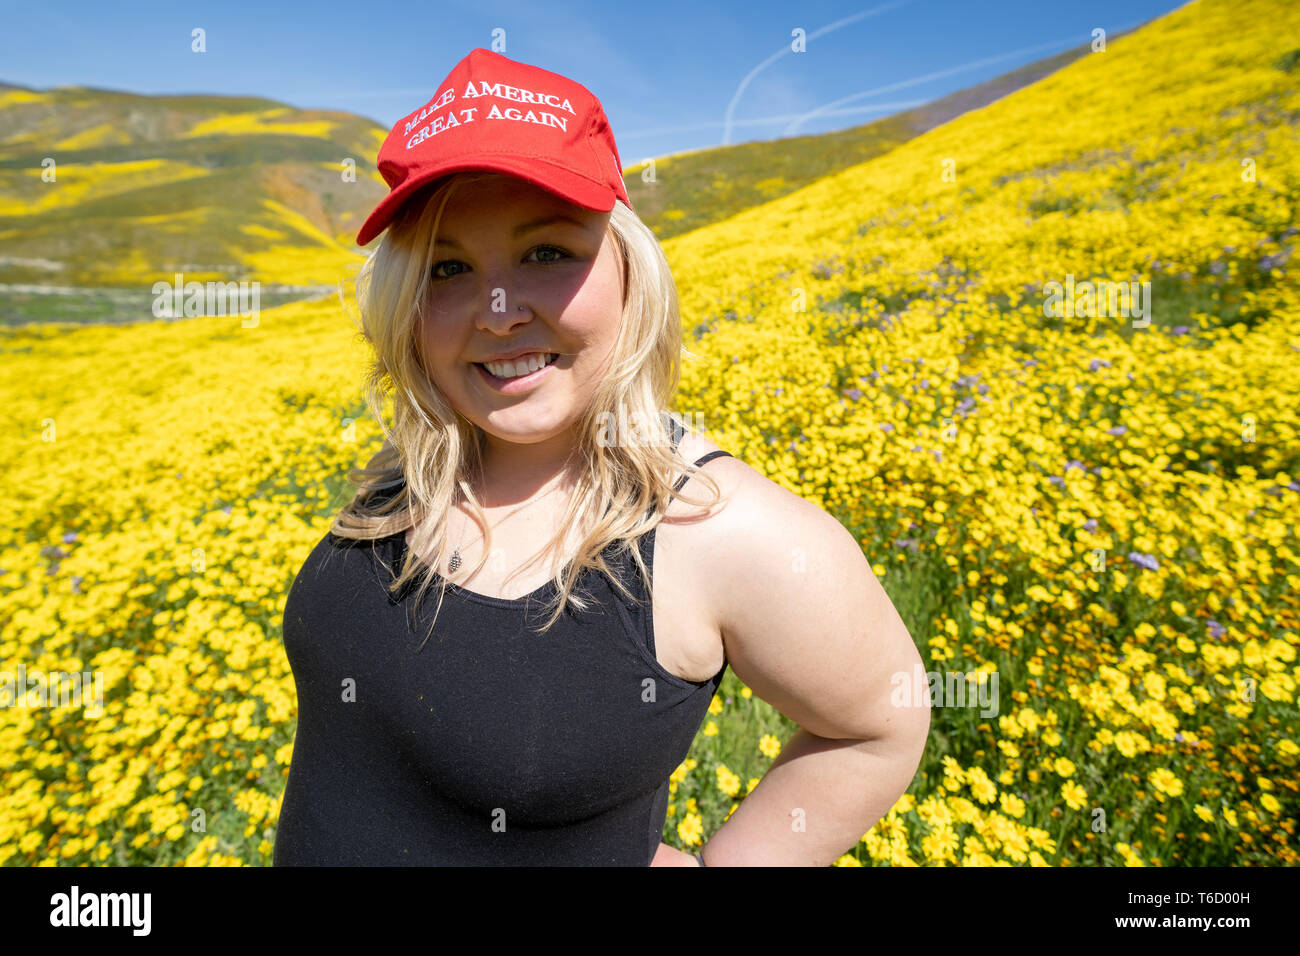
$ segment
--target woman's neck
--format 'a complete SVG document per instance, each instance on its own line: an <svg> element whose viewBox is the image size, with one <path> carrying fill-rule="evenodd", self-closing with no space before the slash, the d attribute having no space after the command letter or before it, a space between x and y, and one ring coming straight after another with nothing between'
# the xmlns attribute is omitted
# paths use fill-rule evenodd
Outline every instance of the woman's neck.
<svg viewBox="0 0 1300 956"><path fill-rule="evenodd" d="M485 433L482 460L482 477L474 485L474 490L484 508L508 507L530 500L541 494L550 494L557 489L572 488L577 476L575 461L576 445L570 432L565 432L551 439L529 444L506 442Z"/></svg>

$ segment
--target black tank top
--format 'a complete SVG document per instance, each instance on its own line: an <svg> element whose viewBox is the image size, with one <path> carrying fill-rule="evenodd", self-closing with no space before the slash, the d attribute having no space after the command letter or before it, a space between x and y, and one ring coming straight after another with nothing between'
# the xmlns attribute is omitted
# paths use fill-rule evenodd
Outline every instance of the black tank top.
<svg viewBox="0 0 1300 956"><path fill-rule="evenodd" d="M370 543L326 535L309 555L286 597L282 635L296 686L299 711L292 761L278 822L273 865L649 865L661 841L668 803L668 777L685 759L728 664L706 682L689 681L667 672L656 660L649 593L630 558L612 549L605 556L638 602L626 600L602 574L585 569L577 586L595 602L583 613L568 608L545 635L542 602L555 594L553 581L519 600L506 600L449 585L433 633L419 650L438 598L433 588L413 615L414 581L391 597L386 588L405 557L404 531ZM653 565L654 529L637 541L646 567ZM696 466L728 453L717 451L698 459Z"/></svg>

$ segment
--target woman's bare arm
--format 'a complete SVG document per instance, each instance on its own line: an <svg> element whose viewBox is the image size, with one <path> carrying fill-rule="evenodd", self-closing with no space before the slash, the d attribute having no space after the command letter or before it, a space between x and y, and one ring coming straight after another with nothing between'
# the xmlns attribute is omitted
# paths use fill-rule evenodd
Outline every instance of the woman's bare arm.
<svg viewBox="0 0 1300 956"><path fill-rule="evenodd" d="M731 670L755 693L801 727L755 788L702 849L708 866L775 865L826 866L850 850L905 792L920 761L930 724L928 695L910 707L892 705L893 675L904 674L909 682L922 660L903 622L875 576L857 541L831 516L735 460L721 459L715 472L732 502L709 521L707 577Z"/></svg>

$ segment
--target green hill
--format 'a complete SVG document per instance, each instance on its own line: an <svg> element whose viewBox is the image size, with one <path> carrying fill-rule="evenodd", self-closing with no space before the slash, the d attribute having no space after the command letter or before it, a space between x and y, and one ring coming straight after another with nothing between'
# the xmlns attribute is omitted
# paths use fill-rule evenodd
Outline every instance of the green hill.
<svg viewBox="0 0 1300 956"><path fill-rule="evenodd" d="M357 252L351 241L363 217L387 190L372 164L385 131L369 120L342 112L295 109L270 100L212 96L147 96L78 87L39 92L7 86L0 99L0 282L71 286L129 286L180 270L198 279L253 278L283 282L332 282ZM344 159L355 162L355 182L344 181ZM52 159L53 182L42 177Z"/></svg>
<svg viewBox="0 0 1300 956"><path fill-rule="evenodd" d="M817 180L878 156L967 112L978 109L1050 75L1090 52L1087 44L1032 63L924 105L860 126L834 132L725 146L655 160L655 182L642 181L643 162L625 172L625 180L632 206L662 240L723 220L739 212L793 192ZM1126 34L1117 32L1110 37L1112 41Z"/></svg>

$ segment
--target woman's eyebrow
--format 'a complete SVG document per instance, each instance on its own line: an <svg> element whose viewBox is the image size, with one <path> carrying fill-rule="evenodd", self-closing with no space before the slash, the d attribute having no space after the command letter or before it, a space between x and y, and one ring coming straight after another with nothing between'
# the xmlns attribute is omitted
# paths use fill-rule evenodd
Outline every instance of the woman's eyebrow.
<svg viewBox="0 0 1300 956"><path fill-rule="evenodd" d="M571 224L585 231L589 229L587 224L565 214L550 215L521 224L514 229L513 236L515 238L534 230L557 223L566 223ZM439 237L435 239L434 245L444 245L458 249L462 248L460 244L453 239Z"/></svg>

